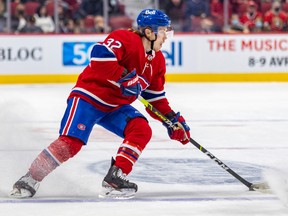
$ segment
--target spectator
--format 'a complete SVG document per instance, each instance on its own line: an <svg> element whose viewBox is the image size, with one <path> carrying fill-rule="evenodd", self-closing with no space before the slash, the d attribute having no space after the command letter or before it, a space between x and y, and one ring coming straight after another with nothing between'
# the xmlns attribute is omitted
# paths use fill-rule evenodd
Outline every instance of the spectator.
<svg viewBox="0 0 288 216"><path fill-rule="evenodd" d="M233 13L231 16L229 24L230 24L227 29L224 29L224 32L227 33L231 34L240 33L249 33L249 29L240 22L240 19L238 13Z"/></svg>
<svg viewBox="0 0 288 216"><path fill-rule="evenodd" d="M27 19L27 21L24 27L19 30L19 33L43 33L43 31L40 27L35 25L35 23L36 21L34 16L28 16Z"/></svg>
<svg viewBox="0 0 288 216"><path fill-rule="evenodd" d="M263 32L264 30L263 25L264 27L263 22L263 18L261 17L259 17L255 19L255 25L253 29L252 28L252 32L257 33Z"/></svg>
<svg viewBox="0 0 288 216"><path fill-rule="evenodd" d="M229 2L231 3L232 7L232 12L233 14L238 13L236 14L240 15L244 12L246 11L246 6L248 2L248 0L230 0Z"/></svg>
<svg viewBox="0 0 288 216"><path fill-rule="evenodd" d="M216 25L222 28L224 24L224 0L211 0L210 5L210 13L211 17ZM231 17L232 11L232 3L228 4L228 16Z"/></svg>
<svg viewBox="0 0 288 216"><path fill-rule="evenodd" d="M171 22L173 23L173 27L175 31L183 31L183 27L185 15L185 11L186 5L184 0L169 0L165 7L165 11L167 15L171 18Z"/></svg>
<svg viewBox="0 0 288 216"><path fill-rule="evenodd" d="M247 7L248 5L250 0L229 0L230 3L231 1L232 11L234 13L238 13L239 15L240 16L247 11ZM261 6L261 2L264 0L253 0L259 10L260 10Z"/></svg>
<svg viewBox="0 0 288 216"><path fill-rule="evenodd" d="M77 34L85 33L84 19L78 19L74 21L75 28L74 29L74 33Z"/></svg>
<svg viewBox="0 0 288 216"><path fill-rule="evenodd" d="M51 33L55 31L55 24L52 17L48 15L47 10L45 6L46 5L41 5L37 10L36 14L34 16L36 20L36 25L40 27L43 31L45 33Z"/></svg>
<svg viewBox="0 0 288 216"><path fill-rule="evenodd" d="M58 8L57 8L59 23L58 21L59 28L59 32L61 33L65 33L65 27L66 29L65 25L69 22L68 21L71 17L69 16L69 12L66 7L66 6L62 4L58 4ZM53 20L55 20L54 16L53 15Z"/></svg>
<svg viewBox="0 0 288 216"><path fill-rule="evenodd" d="M276 2L273 2L271 10L267 11L264 16L264 28L266 31L275 32L281 32L285 30L286 27L287 29L287 15L281 8L281 3L278 1L274 1Z"/></svg>
<svg viewBox="0 0 288 216"><path fill-rule="evenodd" d="M90 15L86 16L83 20L84 24L84 30L83 28L84 32L82 33L95 33L96 31L95 26L95 22L94 18L95 20L94 16Z"/></svg>
<svg viewBox="0 0 288 216"><path fill-rule="evenodd" d="M197 17L206 17L210 15L210 10L208 0L188 0L187 3L186 13L186 17L196 16Z"/></svg>
<svg viewBox="0 0 288 216"><path fill-rule="evenodd" d="M222 32L221 28L219 28L219 26L215 23L214 22L212 18L210 17L204 17L202 18L201 19L201 20L200 24L201 28L200 32L203 33L216 33L216 32L218 33Z"/></svg>
<svg viewBox="0 0 288 216"><path fill-rule="evenodd" d="M84 18L89 15L90 15L94 16L99 15L103 16L103 1L101 0L82 0L82 1L80 5L77 13L76 14L76 18Z"/></svg>
<svg viewBox="0 0 288 216"><path fill-rule="evenodd" d="M114 16L125 15L125 8L123 4L121 4L119 0L109 0L109 14L110 16Z"/></svg>
<svg viewBox="0 0 288 216"><path fill-rule="evenodd" d="M284 10L288 15L288 0L283 0L282 5L282 10Z"/></svg>
<svg viewBox="0 0 288 216"><path fill-rule="evenodd" d="M259 24L259 22L262 22L263 18L262 14L259 10L258 12L258 7L256 3L254 3L256 2L251 0L251 1L248 2L247 8L245 13L240 16L240 21L244 26L248 27L249 31L252 32L255 27L256 21L257 19L258 23L256 24Z"/></svg>
<svg viewBox="0 0 288 216"><path fill-rule="evenodd" d="M271 6L274 0L261 0L260 8L263 15L264 16L266 12L270 10L271 8Z"/></svg>
<svg viewBox="0 0 288 216"><path fill-rule="evenodd" d="M19 3L16 7L15 15L13 17L12 15L11 24L12 31L17 33L18 32L26 25L25 11L25 7L24 4Z"/></svg>
<svg viewBox="0 0 288 216"><path fill-rule="evenodd" d="M208 0L188 0L187 2L187 6L185 12L185 21L183 29L185 31L199 31L196 29L198 29L200 25L201 19L210 15L210 12ZM196 23L197 23L195 26L193 25Z"/></svg>
<svg viewBox="0 0 288 216"><path fill-rule="evenodd" d="M104 33L105 24L104 19L102 16L95 16L94 20L95 24L95 32L98 33Z"/></svg>
<svg viewBox="0 0 288 216"><path fill-rule="evenodd" d="M224 9L223 4L223 0L211 0L210 5L210 13L213 18L223 19L223 15Z"/></svg>
<svg viewBox="0 0 288 216"><path fill-rule="evenodd" d="M76 33L76 34L81 32L77 32L78 29L76 25L75 24L74 20L70 18L71 19L66 20L64 27L65 26L63 29L63 33L71 34Z"/></svg>
<svg viewBox="0 0 288 216"><path fill-rule="evenodd" d="M79 33L103 33L105 25L104 26L104 21L103 17L99 15L97 16L88 15L88 16L82 19L80 19L79 26L78 31L79 29Z"/></svg>
<svg viewBox="0 0 288 216"><path fill-rule="evenodd" d="M67 5L72 14L76 13L80 6L80 1L78 0L63 0L63 3L64 1ZM74 21L73 22L74 24Z"/></svg>

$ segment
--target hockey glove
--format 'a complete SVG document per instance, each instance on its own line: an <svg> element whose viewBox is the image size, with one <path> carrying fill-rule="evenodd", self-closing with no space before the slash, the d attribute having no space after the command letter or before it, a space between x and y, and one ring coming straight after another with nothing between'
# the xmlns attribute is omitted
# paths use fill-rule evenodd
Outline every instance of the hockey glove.
<svg viewBox="0 0 288 216"><path fill-rule="evenodd" d="M183 144L187 144L189 142L190 138L190 129L188 125L186 123L184 118L180 114L180 112L179 111L176 115L173 111L165 115L173 124L173 126L172 127L164 123L164 126L167 128L169 136L171 139L179 141Z"/></svg>
<svg viewBox="0 0 288 216"><path fill-rule="evenodd" d="M136 69L133 70L125 76L116 82L120 84L120 89L123 95L126 96L136 96L136 97L140 94L141 90L141 86L139 80L139 78L136 72Z"/></svg>

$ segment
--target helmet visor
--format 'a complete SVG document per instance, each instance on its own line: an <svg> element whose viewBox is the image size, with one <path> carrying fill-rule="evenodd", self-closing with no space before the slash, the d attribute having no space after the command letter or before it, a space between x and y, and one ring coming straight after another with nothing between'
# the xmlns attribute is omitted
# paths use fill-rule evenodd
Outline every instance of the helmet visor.
<svg viewBox="0 0 288 216"><path fill-rule="evenodd" d="M164 37L168 38L166 39L173 38L174 34L174 30L173 27L169 26L170 27L160 27L162 26L158 27L157 32L157 34L162 35L162 34L166 36Z"/></svg>

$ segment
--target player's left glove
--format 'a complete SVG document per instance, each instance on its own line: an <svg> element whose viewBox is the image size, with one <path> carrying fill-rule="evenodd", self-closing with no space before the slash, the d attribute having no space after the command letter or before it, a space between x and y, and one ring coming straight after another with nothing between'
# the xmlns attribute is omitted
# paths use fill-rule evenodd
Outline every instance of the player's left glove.
<svg viewBox="0 0 288 216"><path fill-rule="evenodd" d="M187 144L189 142L190 138L190 129L188 125L186 123L184 117L180 115L180 112L176 113L172 111L172 112L169 113L165 115L173 124L173 127L170 126L164 123L163 123L166 128L167 128L169 136L171 139L179 141L183 144Z"/></svg>
<svg viewBox="0 0 288 216"><path fill-rule="evenodd" d="M141 90L141 86L139 80L139 78L136 72L136 68L129 73L127 74L116 83L118 83L120 84L120 88L123 95L126 96L136 96L136 97L140 94Z"/></svg>

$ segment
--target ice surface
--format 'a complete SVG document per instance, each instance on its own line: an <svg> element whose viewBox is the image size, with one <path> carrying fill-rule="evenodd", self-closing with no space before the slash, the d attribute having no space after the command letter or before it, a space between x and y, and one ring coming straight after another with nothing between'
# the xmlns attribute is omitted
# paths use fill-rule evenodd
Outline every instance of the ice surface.
<svg viewBox="0 0 288 216"><path fill-rule="evenodd" d="M74 158L59 167L44 180L34 198L25 200L10 199L8 195L15 181L25 174L30 164L40 151L57 138L60 121L65 110L67 97L74 84L57 84L53 85L0 85L0 166L1 170L0 187L0 216L29 216L34 215L49 216L53 215L72 216L104 215L109 216L145 215L156 216L182 215L225 216L237 215L254 216L272 216L288 215L288 209L283 203L283 197L278 191L280 186L277 182L275 194L264 194L257 192L252 192L191 144L183 145L168 139L165 128L159 123L147 116L141 103L136 101L133 105L146 115L153 130L153 138L141 156L129 178L138 184L139 191L133 200L104 200L98 199L101 182L109 166L111 156L114 156L122 140L100 127L95 126L87 146ZM171 106L185 117L191 129L192 137L245 179L252 182L274 179L283 173L275 170L281 165L281 169L287 171L288 153L287 135L288 117L288 83L207 83L201 84L189 83L183 84L167 83L166 90Z"/></svg>
<svg viewBox="0 0 288 216"><path fill-rule="evenodd" d="M278 167L276 167L272 168L272 167L268 169L263 171L263 175L265 180L266 181L273 192L273 193L277 195L277 196L286 207L288 207L288 174L287 169L281 169ZM280 167L284 166L281 163Z"/></svg>

